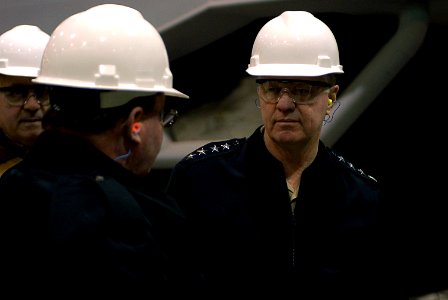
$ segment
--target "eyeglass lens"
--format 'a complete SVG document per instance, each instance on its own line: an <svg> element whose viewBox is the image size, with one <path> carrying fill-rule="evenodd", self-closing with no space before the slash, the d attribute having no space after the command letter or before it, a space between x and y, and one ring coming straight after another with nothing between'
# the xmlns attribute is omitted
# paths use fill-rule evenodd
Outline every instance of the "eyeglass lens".
<svg viewBox="0 0 448 300"><path fill-rule="evenodd" d="M161 120L163 127L168 127L172 126L175 122L178 116L178 111L174 109L171 109L167 112L162 112L161 115Z"/></svg>
<svg viewBox="0 0 448 300"><path fill-rule="evenodd" d="M263 100L269 103L277 103L283 93L288 93L289 97L297 104L304 104L312 102L317 94L324 88L328 88L332 85L324 82L317 82L287 81L280 81L270 80L268 81L259 82L260 86L262 92Z"/></svg>

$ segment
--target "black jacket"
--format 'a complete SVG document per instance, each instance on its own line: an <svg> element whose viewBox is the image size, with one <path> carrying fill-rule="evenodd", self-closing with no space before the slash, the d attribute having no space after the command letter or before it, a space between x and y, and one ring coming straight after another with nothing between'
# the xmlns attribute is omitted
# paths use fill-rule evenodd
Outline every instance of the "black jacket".
<svg viewBox="0 0 448 300"><path fill-rule="evenodd" d="M66 297L73 295L127 296L131 300L133 295L143 295L146 299L149 295L160 294L168 295L181 291L184 295L198 277L187 265L191 263L186 245L188 241L184 217L175 203L168 198L158 198L142 193L145 189L144 180L135 176L82 139L53 132L46 131L40 137L27 158L4 174L0 181L1 229L3 261L0 269L3 274L2 287L13 289L14 293L40 292L44 295Z"/></svg>
<svg viewBox="0 0 448 300"><path fill-rule="evenodd" d="M210 143L194 151L176 165L168 186L168 193L174 196L195 228L199 253L212 291L222 295L230 295L242 292L252 295L262 296L271 293L278 295L305 296L299 299L398 299L383 294L382 252L378 239L378 212L380 201L380 191L376 181L320 143L316 159L303 173L297 203L293 214L291 208L283 167L266 149L260 129L257 129L250 137Z"/></svg>

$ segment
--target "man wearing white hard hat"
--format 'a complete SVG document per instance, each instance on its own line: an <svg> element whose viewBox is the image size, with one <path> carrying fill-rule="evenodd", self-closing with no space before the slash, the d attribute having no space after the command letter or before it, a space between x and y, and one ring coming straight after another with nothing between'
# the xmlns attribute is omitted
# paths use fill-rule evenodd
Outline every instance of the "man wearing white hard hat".
<svg viewBox="0 0 448 300"><path fill-rule="evenodd" d="M49 107L49 99L47 88L33 84L31 80L37 76L40 68L41 59L46 45L50 37L38 27L33 25L18 25L4 33L0 37L0 176L9 168L21 160L26 154L42 130L41 119Z"/></svg>
<svg viewBox="0 0 448 300"><path fill-rule="evenodd" d="M331 120L338 105L337 96L339 89L336 80L343 72L336 40L328 26L308 11L286 11L264 24L254 42L247 72L257 83L257 106L260 111L263 123L248 137L209 143L190 153L175 166L168 187L168 193L174 196L194 225L200 256L211 289L224 298L234 295L281 299L388 299L392 292L383 294L386 285L379 273L381 257L377 240L377 213L380 203L380 186L374 178L326 146L320 139L322 127Z"/></svg>
<svg viewBox="0 0 448 300"><path fill-rule="evenodd" d="M189 256L183 216L173 199L146 194L146 178L161 147L164 127L172 123L174 113L165 114L165 97L189 98L172 87L173 79L164 42L158 32L137 10L123 5L102 4L68 17L56 27L44 52L40 74L32 82L49 88L51 106L43 121L44 130L27 157L4 174L0 181L0 196L3 204L1 218L8 230L2 230L3 252L8 259L2 263L2 269L10 271L4 277L11 287L18 285L36 296L119 298L149 298L153 295L170 297L177 293L187 296L197 278L187 265L193 262ZM14 296L24 290L15 288Z"/></svg>

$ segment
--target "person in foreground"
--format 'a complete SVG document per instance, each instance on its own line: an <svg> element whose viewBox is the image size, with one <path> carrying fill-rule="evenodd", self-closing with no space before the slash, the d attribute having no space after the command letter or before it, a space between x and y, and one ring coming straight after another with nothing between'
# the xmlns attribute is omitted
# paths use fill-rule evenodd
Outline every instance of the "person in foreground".
<svg viewBox="0 0 448 300"><path fill-rule="evenodd" d="M174 168L168 183L167 192L175 197L194 227L203 268L210 290L226 297L233 294L257 296L272 295L304 299L388 299L391 294L382 294L381 260L377 218L381 196L379 182L324 145L320 138L323 124L332 116L339 89L335 79L344 71L339 63L338 47L334 35L325 23L304 11L286 11L265 24L256 37L247 71L257 82L258 104L263 122L249 138L236 138L204 145L183 158Z"/></svg>
<svg viewBox="0 0 448 300"><path fill-rule="evenodd" d="M7 288L14 288L15 295L24 291L60 296L125 296L132 299L136 296L148 297L152 294L172 295L178 291L185 295L196 282L198 273L189 268L184 217L174 201L145 194L145 179L160 149L163 136L165 96L189 98L172 87L172 76L164 43L156 29L136 10L122 5L105 4L96 6L65 19L52 33L52 41L45 50L39 76L32 82L49 87L51 106L43 120L44 130L25 159L5 172L0 182L3 255L2 270Z"/></svg>
<svg viewBox="0 0 448 300"><path fill-rule="evenodd" d="M38 27L33 25L18 25L7 31L0 36L0 176L10 167L14 165L24 157L34 143L37 137L43 131L41 121L43 116L49 107L48 90L44 87L32 84L31 80L37 76L45 47L50 37Z"/></svg>

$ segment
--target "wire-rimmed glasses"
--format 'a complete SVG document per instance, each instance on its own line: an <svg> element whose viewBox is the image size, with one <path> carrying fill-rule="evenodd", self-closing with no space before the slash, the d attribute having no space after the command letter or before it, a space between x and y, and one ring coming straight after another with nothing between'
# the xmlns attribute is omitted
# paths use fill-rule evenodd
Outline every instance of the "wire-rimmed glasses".
<svg viewBox="0 0 448 300"><path fill-rule="evenodd" d="M288 93L289 96L295 104L310 104L314 102L317 95L325 89L329 89L332 85L329 83L320 81L290 80L257 80L262 100L268 103L274 104L278 103L283 93Z"/></svg>
<svg viewBox="0 0 448 300"><path fill-rule="evenodd" d="M7 102L10 106L24 106L28 102L31 97L35 97L36 101L42 106L46 106L50 104L50 100L48 87L40 85L13 85L5 87L0 87L0 92L5 93L5 98Z"/></svg>

